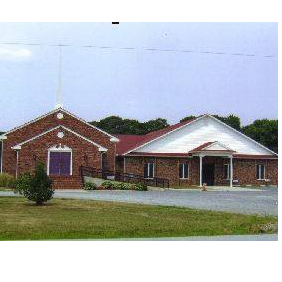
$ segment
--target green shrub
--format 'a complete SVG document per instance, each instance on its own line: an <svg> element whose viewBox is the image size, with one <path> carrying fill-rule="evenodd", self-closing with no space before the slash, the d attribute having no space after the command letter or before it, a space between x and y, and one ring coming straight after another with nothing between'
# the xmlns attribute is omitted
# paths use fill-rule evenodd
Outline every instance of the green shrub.
<svg viewBox="0 0 282 282"><path fill-rule="evenodd" d="M115 188L115 184L113 182L109 181L106 181L102 183L101 186L105 189L109 190L113 190Z"/></svg>
<svg viewBox="0 0 282 282"><path fill-rule="evenodd" d="M136 183L138 184L133 184L133 189L132 187L133 190L142 191L147 191L148 189L146 185L141 183Z"/></svg>
<svg viewBox="0 0 282 282"><path fill-rule="evenodd" d="M15 177L7 173L0 173L0 187L9 188L13 188L15 187L15 183L16 181Z"/></svg>
<svg viewBox="0 0 282 282"><path fill-rule="evenodd" d="M96 190L97 189L97 185L93 182L87 182L85 183L83 188L85 189L83 190Z"/></svg>
<svg viewBox="0 0 282 282"><path fill-rule="evenodd" d="M128 183L120 182L122 183L119 183L115 184L115 189L120 190L131 190L132 185Z"/></svg>
<svg viewBox="0 0 282 282"><path fill-rule="evenodd" d="M148 190L146 185L145 185L141 183L134 184L122 182L106 181L104 182L103 182L101 186L105 189L108 190L131 190L146 191Z"/></svg>
<svg viewBox="0 0 282 282"><path fill-rule="evenodd" d="M43 163L37 163L34 174L27 173L20 176L16 182L15 193L19 193L25 197L29 200L34 201L37 205L41 205L49 200L53 197L54 191L52 187L52 180L48 176L45 171Z"/></svg>

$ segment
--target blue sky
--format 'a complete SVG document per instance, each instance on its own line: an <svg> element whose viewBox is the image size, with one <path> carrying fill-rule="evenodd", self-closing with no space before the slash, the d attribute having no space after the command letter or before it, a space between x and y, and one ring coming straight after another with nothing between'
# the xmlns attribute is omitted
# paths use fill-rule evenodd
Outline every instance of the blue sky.
<svg viewBox="0 0 282 282"><path fill-rule="evenodd" d="M134 118L142 121L159 117L167 118L171 124L188 115L197 115L207 113L223 115L234 114L240 116L243 124L249 123L258 118L278 118L278 25L274 23L122 23L116 27L108 23L0 23L0 42L18 42L52 44L86 45L124 47L133 47L137 50L95 49L75 47L63 47L62 93L64 108L89 121L103 118L110 115L119 115L126 118ZM22 46L0 45L0 131L9 129L54 109L58 77L58 48L46 46ZM192 53L146 51L142 48L152 48L196 51ZM233 53L254 54L252 57L229 55ZM205 54L201 51L228 53L224 55ZM275 57L264 57L268 55Z"/></svg>

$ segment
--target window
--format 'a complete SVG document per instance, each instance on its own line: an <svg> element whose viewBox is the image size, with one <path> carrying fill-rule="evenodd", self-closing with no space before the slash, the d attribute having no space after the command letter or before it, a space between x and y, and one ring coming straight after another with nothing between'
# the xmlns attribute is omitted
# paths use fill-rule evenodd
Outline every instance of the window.
<svg viewBox="0 0 282 282"><path fill-rule="evenodd" d="M154 178L154 163L146 163L144 166L144 178Z"/></svg>
<svg viewBox="0 0 282 282"><path fill-rule="evenodd" d="M256 168L256 176L258 180L264 180L265 178L265 166L261 164L258 164Z"/></svg>
<svg viewBox="0 0 282 282"><path fill-rule="evenodd" d="M186 163L183 163L179 164L179 178L182 179L188 179L189 177L189 165Z"/></svg>
<svg viewBox="0 0 282 282"><path fill-rule="evenodd" d="M52 175L71 175L72 173L72 168L71 161L72 155L71 157L71 152L64 152L50 151L49 154L49 174Z"/></svg>
<svg viewBox="0 0 282 282"><path fill-rule="evenodd" d="M224 179L229 180L230 178L230 164L224 164Z"/></svg>

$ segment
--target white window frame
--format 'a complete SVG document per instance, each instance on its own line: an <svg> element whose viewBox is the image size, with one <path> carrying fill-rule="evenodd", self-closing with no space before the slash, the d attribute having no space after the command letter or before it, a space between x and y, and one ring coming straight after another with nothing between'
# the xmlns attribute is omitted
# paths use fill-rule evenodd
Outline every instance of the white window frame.
<svg viewBox="0 0 282 282"><path fill-rule="evenodd" d="M147 177L145 178L148 179L153 179L155 176L155 164L153 162L149 162L144 164L147 165L147 175L149 176L150 172L150 164L154 165L153 166L153 177Z"/></svg>
<svg viewBox="0 0 282 282"><path fill-rule="evenodd" d="M224 174L225 172L225 166L229 167L228 168L227 173L227 178L223 178L226 180L230 180L230 164L228 163L226 164L224 164Z"/></svg>
<svg viewBox="0 0 282 282"><path fill-rule="evenodd" d="M48 149L47 166L47 175L50 175L49 168L50 170L50 153L53 152L69 152L71 153L70 164L70 174L68 175L63 175L66 176L72 176L73 168L73 158L72 149L66 146L63 146L62 148L61 143L58 147L56 146L52 147ZM60 175L55 175L58 176L62 176Z"/></svg>
<svg viewBox="0 0 282 282"><path fill-rule="evenodd" d="M181 176L180 179L185 179L183 180L188 179L189 179L189 164L186 163L180 163L181 167L182 174L182 178ZM187 164L187 177L188 175L187 179L185 176L184 178L185 174L185 165Z"/></svg>
<svg viewBox="0 0 282 282"><path fill-rule="evenodd" d="M264 164L257 164L257 165L259 168L259 178L256 179L258 180L265 180L265 172L266 168ZM262 165L264 168L264 174L262 179L261 175L261 169ZM257 175L257 171L256 169L256 173Z"/></svg>

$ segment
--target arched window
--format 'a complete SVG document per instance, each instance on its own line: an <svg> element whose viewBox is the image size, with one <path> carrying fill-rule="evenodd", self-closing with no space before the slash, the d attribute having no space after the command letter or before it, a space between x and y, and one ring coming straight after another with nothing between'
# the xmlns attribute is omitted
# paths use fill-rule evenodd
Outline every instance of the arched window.
<svg viewBox="0 0 282 282"><path fill-rule="evenodd" d="M63 175L67 176L68 175L72 175L72 149L66 146L61 146L61 143L59 146L55 146L48 149L48 154L47 171L48 175Z"/></svg>

